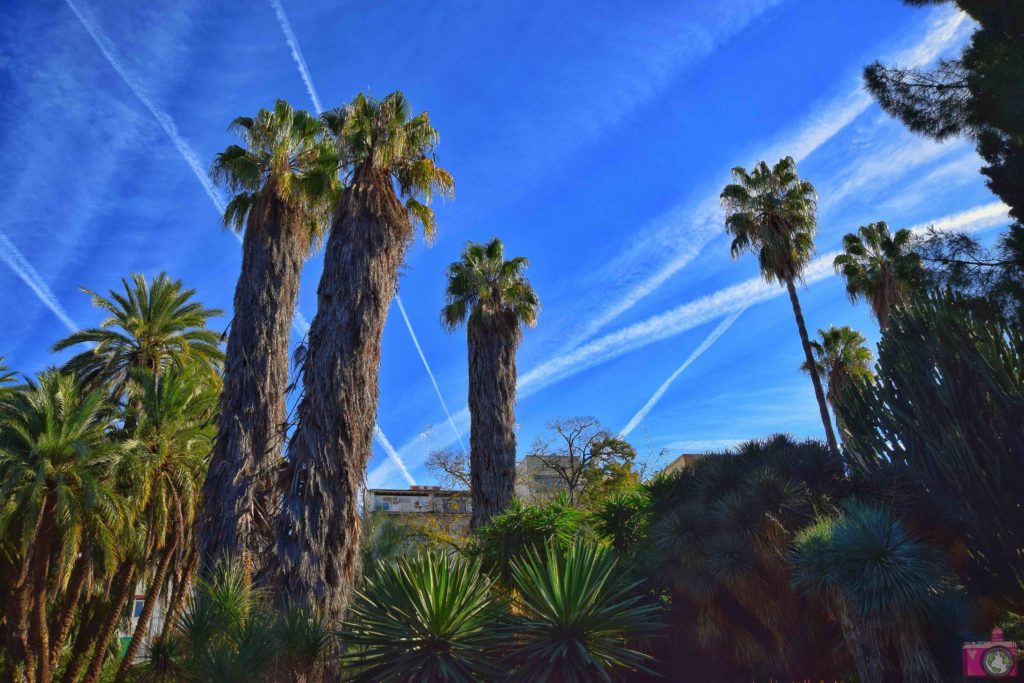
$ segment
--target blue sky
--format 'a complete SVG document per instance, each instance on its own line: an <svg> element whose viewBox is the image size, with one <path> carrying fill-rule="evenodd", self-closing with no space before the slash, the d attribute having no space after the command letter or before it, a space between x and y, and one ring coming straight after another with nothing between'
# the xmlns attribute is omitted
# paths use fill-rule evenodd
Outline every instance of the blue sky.
<svg viewBox="0 0 1024 683"><path fill-rule="evenodd" d="M973 147L963 140L939 144L913 136L881 112L860 87L860 70L874 59L921 65L957 51L971 31L971 23L948 8L911 9L894 0L834 3L811 0L652 0L648 2L346 2L154 0L133 4L97 0L16 0L0 6L0 155L6 178L0 209L0 356L26 374L62 360L47 351L61 335L101 319L78 286L105 291L130 272L168 273L195 288L206 305L229 309L240 261L238 240L220 227L217 207L224 199L204 174L214 154L232 142L226 124L282 97L303 108L335 107L362 90L380 96L400 88L416 110L427 110L441 134L440 160L456 177L456 199L438 207L438 238L431 248L418 239L408 256L399 289L409 325L394 305L384 334L378 437L368 477L371 486L430 482L422 464L427 450L468 442L465 335L446 335L438 325L446 265L457 258L465 241L501 236L509 254L525 254L543 305L537 329L527 331L519 356L520 398L517 409L521 454L554 416L594 415L612 430L626 429L642 456L722 447L777 431L822 436L810 382L797 371L803 357L785 291L759 283L753 257L731 261L716 198L733 167L790 154L821 193L818 257L800 294L810 328L849 324L878 339L865 305L852 306L828 263L843 234L869 221L885 220L897 228L935 224L973 230L987 239L1007 223L1005 209L983 185ZM322 260L316 255L305 269L298 311L311 320Z"/></svg>

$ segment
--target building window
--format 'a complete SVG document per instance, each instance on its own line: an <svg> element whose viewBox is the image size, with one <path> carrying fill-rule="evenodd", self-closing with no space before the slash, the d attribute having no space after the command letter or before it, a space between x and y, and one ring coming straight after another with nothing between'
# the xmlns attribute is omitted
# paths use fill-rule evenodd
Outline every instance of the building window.
<svg viewBox="0 0 1024 683"><path fill-rule="evenodd" d="M382 507L380 508L384 511L390 511L390 503L386 502L382 502Z"/></svg>
<svg viewBox="0 0 1024 683"><path fill-rule="evenodd" d="M136 599L134 602L132 616L136 619L140 617L143 609L144 603L144 599Z"/></svg>

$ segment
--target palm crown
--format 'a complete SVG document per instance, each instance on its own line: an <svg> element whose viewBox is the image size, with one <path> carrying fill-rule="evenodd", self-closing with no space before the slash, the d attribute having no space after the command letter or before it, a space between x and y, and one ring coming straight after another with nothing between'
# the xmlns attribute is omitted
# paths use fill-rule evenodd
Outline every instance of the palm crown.
<svg viewBox="0 0 1024 683"><path fill-rule="evenodd" d="M814 248L813 240L816 229L817 194L811 182L799 178L793 157L786 157L770 168L764 161L760 162L749 172L741 167L732 168L734 183L726 186L721 195L721 200L726 212L726 230L733 238L731 249L734 258L746 251L756 252L763 278L768 282L798 279Z"/></svg>
<svg viewBox="0 0 1024 683"><path fill-rule="evenodd" d="M181 281L172 280L162 272L150 284L142 274L133 274L130 280L122 278L123 293L110 290L108 298L86 288L82 290L92 296L92 305L111 314L96 327L78 331L57 342L52 350L59 351L81 344L94 344L93 348L80 353L67 361L66 368L77 373L86 382L104 381L113 383L118 391L123 388L132 369L145 368L159 375L168 365L184 366L193 362L213 372L222 364L223 354L219 346L220 336L214 331L206 328L207 319L223 314L219 309L208 309L192 298L196 290L184 288Z"/></svg>
<svg viewBox="0 0 1024 683"><path fill-rule="evenodd" d="M910 230L902 229L891 235L886 222L876 222L859 228L857 232L845 235L843 239L843 253L834 259L835 270L845 276L848 296L855 302L862 297L867 300L881 327L886 328L892 308L906 299L911 289L919 280L921 272L920 257L911 249L913 236Z"/></svg>
<svg viewBox="0 0 1024 683"><path fill-rule="evenodd" d="M321 118L335 137L346 181L359 180L387 184L389 189L405 199L405 208L411 218L421 224L428 241L433 238L435 227L434 213L429 205L435 192L446 198L454 195L454 180L448 172L436 164L434 149L440 140L425 111L412 117L409 103L401 92L396 91L379 100L361 93L348 105L325 113Z"/></svg>
<svg viewBox="0 0 1024 683"><path fill-rule="evenodd" d="M447 331L452 331L468 319L471 325L496 315L506 314L511 316L518 322L531 327L535 325L540 305L538 296L523 273L529 262L525 257L515 257L505 261L503 243L496 237L486 244L468 243L465 248L461 260L451 264L447 271L446 305L442 308L441 321Z"/></svg>
<svg viewBox="0 0 1024 683"><path fill-rule="evenodd" d="M833 406L846 387L859 383L872 381L874 377L871 367L872 353L866 346L866 340L861 333L847 326L838 327L832 326L827 329L819 330L820 339L811 342L816 368L827 384L827 394L829 401ZM809 372L809 364L805 361L800 368L805 372Z"/></svg>
<svg viewBox="0 0 1024 683"><path fill-rule="evenodd" d="M323 124L304 110L295 110L284 100L279 99L272 110L259 109L255 117L237 117L228 128L242 138L244 146L232 145L216 156L211 169L211 175L234 195L224 210L223 223L241 232L261 196L272 196L289 205L300 209L308 231L311 248L319 244L336 201L340 187L337 151L326 136Z"/></svg>

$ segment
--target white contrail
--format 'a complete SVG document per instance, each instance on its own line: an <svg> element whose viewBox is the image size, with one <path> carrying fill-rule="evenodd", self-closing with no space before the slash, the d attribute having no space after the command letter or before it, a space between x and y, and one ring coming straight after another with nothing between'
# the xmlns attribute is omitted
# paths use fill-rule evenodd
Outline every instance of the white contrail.
<svg viewBox="0 0 1024 683"><path fill-rule="evenodd" d="M76 332L79 328L71 319L52 292L35 269L4 233L0 231L0 256L10 267L71 332Z"/></svg>
<svg viewBox="0 0 1024 683"><path fill-rule="evenodd" d="M699 255L705 245L722 232L722 216L717 192L697 202L696 207L688 203L677 206L656 220L650 234L627 251L623 258L610 265L610 269L618 272L629 271L630 261L641 263L645 271L649 266L651 250L663 251L666 245L680 244L681 249L652 273L645 276L625 294L583 325L566 346L570 348L587 339L656 290ZM754 155L758 159L774 160L789 155L799 162L805 159L849 125L871 106L873 101L858 82L848 91L832 100L809 116L793 131ZM921 67L931 62L952 44L964 38L964 32L970 25L967 15L960 11L941 12L920 42L908 49L890 56L887 61L910 67Z"/></svg>
<svg viewBox="0 0 1024 683"><path fill-rule="evenodd" d="M415 481L406 466L403 460L379 427L375 424L374 431L374 437L384 450L409 484L410 485L415 485Z"/></svg>
<svg viewBox="0 0 1024 683"><path fill-rule="evenodd" d="M172 143L197 178L217 211L219 216L223 216L225 204L209 175L204 168L195 152L179 132L173 119L156 105L146 93L141 84L127 69L114 44L100 27L90 18L83 13L74 0L64 0L92 38L108 62L138 99L149 111L170 139ZM297 309L292 326L300 336L307 332L309 325ZM232 230L231 232L241 244L243 239L240 234Z"/></svg>
<svg viewBox="0 0 1024 683"><path fill-rule="evenodd" d="M761 277L754 277L691 301L589 342L578 348L545 361L520 377L516 392L520 398L525 398L594 366L611 360L659 341L679 334L727 315L742 311L752 305L773 299L786 293L784 286L768 285ZM995 201L910 227L918 235L930 227L940 231L957 230L973 233L1009 222L1008 208L1002 201ZM840 251L832 251L812 260L805 269L804 283L810 285L835 275L833 261ZM418 443L411 439L401 450L409 453ZM462 420L466 411L460 411L455 418Z"/></svg>
<svg viewBox="0 0 1024 683"><path fill-rule="evenodd" d="M315 109L318 114L322 114L322 106L316 89L304 58L301 48L282 5L279 0L270 0L290 50ZM435 376L427 360L398 294L396 293L395 299L411 338L434 388L449 423L464 453L466 449L459 431L444 400ZM378 429L381 439L378 440L400 468L407 479L412 483L405 465L398 454ZM308 333L309 323L297 316Z"/></svg>
<svg viewBox="0 0 1024 683"><path fill-rule="evenodd" d="M291 52L292 57L296 64L318 115L323 111L322 106L303 55L286 14L279 0L270 0Z"/></svg>
<svg viewBox="0 0 1024 683"><path fill-rule="evenodd" d="M84 14L73 0L64 0L92 38L103 55L129 88L150 112L168 136L175 147L191 169L220 215L224 212L224 202L195 152L182 137L171 117L155 105L136 78L129 73L112 42L95 22Z"/></svg>
<svg viewBox="0 0 1024 683"><path fill-rule="evenodd" d="M637 425L642 422L676 379L696 360L723 335L746 309L745 307L734 313L719 324L687 358L659 387L641 409L636 413L619 433L619 438L626 438Z"/></svg>
<svg viewBox="0 0 1024 683"><path fill-rule="evenodd" d="M430 367L420 344L414 331L409 318L405 310L400 296L396 293L395 300L410 335L414 345L420 357L429 377L449 423L457 439L464 454L468 455L468 453L459 431L446 404L436 379Z"/></svg>

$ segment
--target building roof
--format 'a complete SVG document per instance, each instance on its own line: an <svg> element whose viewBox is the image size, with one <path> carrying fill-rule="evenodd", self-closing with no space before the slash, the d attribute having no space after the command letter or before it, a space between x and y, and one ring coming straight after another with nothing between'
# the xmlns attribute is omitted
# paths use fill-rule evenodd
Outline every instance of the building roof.
<svg viewBox="0 0 1024 683"><path fill-rule="evenodd" d="M685 453L680 455L662 469L662 473L669 474L679 471L685 467L692 464L696 460L706 456L706 453Z"/></svg>
<svg viewBox="0 0 1024 683"><path fill-rule="evenodd" d="M467 490L449 490L438 487L415 486L409 489L366 489L367 493L392 496L427 496L431 495L450 496L467 496L471 493Z"/></svg>

